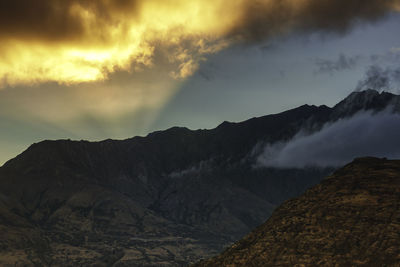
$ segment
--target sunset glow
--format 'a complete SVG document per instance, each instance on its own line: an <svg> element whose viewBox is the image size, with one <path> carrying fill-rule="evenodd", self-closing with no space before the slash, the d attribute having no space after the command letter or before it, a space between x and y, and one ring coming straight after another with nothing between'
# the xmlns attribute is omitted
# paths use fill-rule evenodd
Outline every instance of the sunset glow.
<svg viewBox="0 0 400 267"><path fill-rule="evenodd" d="M105 80L109 74L118 70L137 71L154 65L156 54L166 57L168 62L175 67L171 72L171 78L180 79L192 75L207 55L215 53L235 42L254 38L261 39L298 28L317 28L342 31L341 27L345 27L355 18L367 19L378 16L387 11L399 9L399 0L373 1L372 8L359 3L357 7L354 3L338 6L335 1L295 0L276 1L272 0L258 0L254 1L240 0L170 0L154 0L140 1L136 0L56 1L40 0L33 3L25 0L19 0L14 3L1 4L2 11L0 42L0 86L24 84L34 84L51 81L63 84L67 84ZM331 22L321 14L327 10L346 8L346 5L354 9L354 13L345 14L342 22ZM12 17L7 12L19 12L19 16Z"/></svg>

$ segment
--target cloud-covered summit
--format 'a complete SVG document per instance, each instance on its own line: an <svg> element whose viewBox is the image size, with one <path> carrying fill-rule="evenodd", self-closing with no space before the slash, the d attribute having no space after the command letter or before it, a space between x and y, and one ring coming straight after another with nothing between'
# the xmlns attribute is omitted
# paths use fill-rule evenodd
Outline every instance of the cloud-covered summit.
<svg viewBox="0 0 400 267"><path fill-rule="evenodd" d="M257 165L269 167L288 168L321 167L337 167L341 166L355 158L368 156L394 158L400 158L400 115L391 113L387 111L375 114L369 111L358 113L351 118L343 119L326 125L319 131L312 134L307 134L303 132L298 133L295 137L287 142L267 145L262 153L257 160Z"/></svg>

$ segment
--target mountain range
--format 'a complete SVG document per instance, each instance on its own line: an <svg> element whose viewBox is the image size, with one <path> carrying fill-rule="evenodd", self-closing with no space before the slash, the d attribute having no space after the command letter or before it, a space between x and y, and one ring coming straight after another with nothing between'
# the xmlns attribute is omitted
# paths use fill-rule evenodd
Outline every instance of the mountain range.
<svg viewBox="0 0 400 267"><path fill-rule="evenodd" d="M4 164L0 169L0 265L65 266L87 265L106 266L185 266L216 254L267 220L275 208L288 199L298 196L333 172L334 168L288 168L257 166L256 162L260 147L290 140L300 132L311 133L318 132L326 125L364 111L379 112L391 108L391 112L400 112L400 96L385 92L381 93L371 90L353 93L333 107L305 105L282 113L252 119L238 123L224 122L214 129L193 131L186 128L175 127L164 131L153 132L145 137L135 137L124 140L106 140L97 142L62 140L41 142L32 145L20 155Z"/></svg>

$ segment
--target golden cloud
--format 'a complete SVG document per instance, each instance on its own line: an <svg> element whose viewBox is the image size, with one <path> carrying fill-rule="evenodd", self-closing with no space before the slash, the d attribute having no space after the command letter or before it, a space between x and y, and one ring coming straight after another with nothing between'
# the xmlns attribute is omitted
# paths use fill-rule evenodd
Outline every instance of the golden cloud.
<svg viewBox="0 0 400 267"><path fill-rule="evenodd" d="M357 21L368 21L378 19L388 12L399 10L399 0L222 0L34 0L15 0L0 2L0 85L31 84L52 81L67 84L103 80L116 70L134 71L157 64L154 60L157 50L165 56L174 68L171 72L171 76L178 79L192 75L207 55L215 53L235 42L256 41L294 30L321 30L344 32Z"/></svg>

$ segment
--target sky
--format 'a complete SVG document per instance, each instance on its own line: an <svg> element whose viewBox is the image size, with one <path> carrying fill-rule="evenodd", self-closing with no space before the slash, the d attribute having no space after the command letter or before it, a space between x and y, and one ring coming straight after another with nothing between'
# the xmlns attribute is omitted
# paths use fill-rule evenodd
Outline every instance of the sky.
<svg viewBox="0 0 400 267"><path fill-rule="evenodd" d="M354 90L363 88L374 72L397 73L400 64L400 1L396 0L216 0L70 0L15 0L0 2L0 165L25 150L30 144L46 139L100 140L109 138L122 139L176 126L184 126L192 129L213 128L223 121L240 121L253 117L279 112L305 104L334 105ZM398 92L399 87L395 80L384 84L383 89Z"/></svg>

